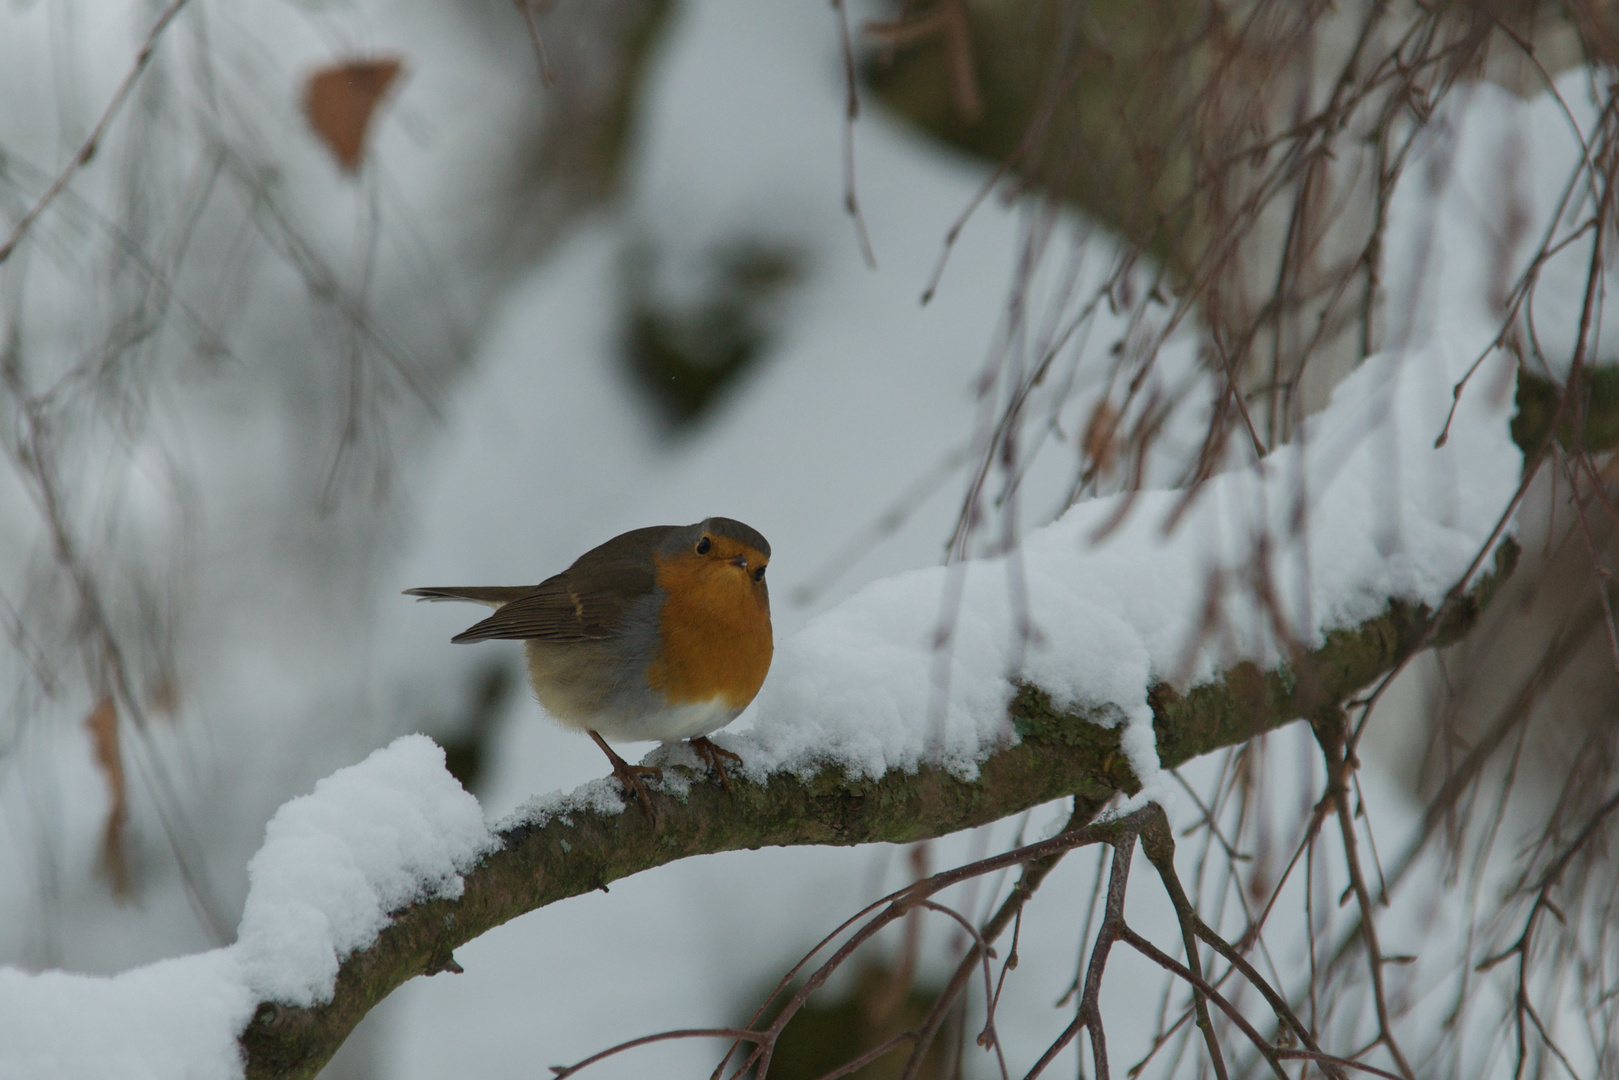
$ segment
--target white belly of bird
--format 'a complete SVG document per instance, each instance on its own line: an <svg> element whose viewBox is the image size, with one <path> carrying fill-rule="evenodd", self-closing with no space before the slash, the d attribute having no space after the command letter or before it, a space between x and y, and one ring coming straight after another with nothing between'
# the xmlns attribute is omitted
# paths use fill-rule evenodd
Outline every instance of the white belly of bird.
<svg viewBox="0 0 1619 1080"><path fill-rule="evenodd" d="M673 741L698 737L718 730L732 721L740 712L719 696L708 701L682 704L636 715L620 717L604 723L597 729L604 738L635 741L640 740Z"/></svg>

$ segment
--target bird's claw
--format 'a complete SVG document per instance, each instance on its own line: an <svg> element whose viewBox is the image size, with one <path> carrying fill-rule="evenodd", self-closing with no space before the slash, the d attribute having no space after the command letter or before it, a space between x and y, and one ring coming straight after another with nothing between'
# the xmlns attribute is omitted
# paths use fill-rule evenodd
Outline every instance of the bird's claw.
<svg viewBox="0 0 1619 1080"><path fill-rule="evenodd" d="M634 793L649 819L656 825L659 819L642 776L650 776L658 781L662 779L662 769L654 766L631 765L609 747L597 731L591 730L586 732L608 757L612 765L612 775L617 779L626 795Z"/></svg>
<svg viewBox="0 0 1619 1080"><path fill-rule="evenodd" d="M706 737L698 737L690 740L690 745L716 775L723 790L729 795L730 790L726 771L722 759L728 759L740 766L743 762L741 756L714 743Z"/></svg>
<svg viewBox="0 0 1619 1080"><path fill-rule="evenodd" d="M662 781L662 769L658 767L632 765L620 759L613 766L613 775L628 796L632 791L638 799L645 813L655 823L659 820L643 777L650 777L655 780Z"/></svg>

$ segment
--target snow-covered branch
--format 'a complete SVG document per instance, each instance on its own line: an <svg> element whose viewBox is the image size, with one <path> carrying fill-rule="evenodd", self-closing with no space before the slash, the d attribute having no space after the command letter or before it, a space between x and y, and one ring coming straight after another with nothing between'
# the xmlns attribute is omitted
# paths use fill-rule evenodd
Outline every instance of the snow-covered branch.
<svg viewBox="0 0 1619 1080"><path fill-rule="evenodd" d="M736 780L731 797L710 783L693 783L679 801L663 800L658 828L641 815L598 804L602 787L588 784L574 803L557 800L539 822L523 815L493 833L497 846L464 875L459 896L428 895L393 912L372 943L343 958L328 1000L307 1007L261 1002L241 1038L248 1077L312 1077L369 1009L410 977L454 970L454 948L527 911L611 885L620 878L695 855L768 846L915 841L991 822L1059 797L1072 796L1094 814L1115 794L1140 788L1121 745L1121 729L1099 725L1081 711L1055 709L1045 692L1025 685L1009 711L1020 741L987 757L973 781L935 765L891 770L879 778L850 779L838 765L802 777L780 772L763 781ZM1515 547L1506 545L1495 569L1433 628L1427 610L1398 602L1358 627L1334 633L1291 674L1242 664L1224 678L1181 695L1161 684L1152 692L1154 721L1164 768L1253 737L1344 698L1375 680L1423 643L1440 646L1463 634L1493 588L1510 571ZM400 752L399 744L376 757Z"/></svg>

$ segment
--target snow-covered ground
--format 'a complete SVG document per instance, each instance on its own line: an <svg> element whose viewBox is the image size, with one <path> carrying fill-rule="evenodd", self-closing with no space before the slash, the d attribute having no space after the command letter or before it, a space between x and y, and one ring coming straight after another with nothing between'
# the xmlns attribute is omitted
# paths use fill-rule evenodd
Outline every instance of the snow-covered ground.
<svg viewBox="0 0 1619 1080"><path fill-rule="evenodd" d="M971 388L994 348L1029 217L989 199L963 231L932 304L918 304L949 226L988 174L868 110L856 130L856 177L878 267L867 268L841 205L843 77L833 16L821 6L705 1L681 6L654 60L623 202L594 216L509 292L476 333L471 371L445 398L443 428L414 427L382 516L381 548L347 564L361 581L327 597L328 577L312 572L272 605L278 631L225 635L197 692L217 721L187 717L166 739L205 745L185 788L209 858L237 900L251 877L239 944L103 979L0 970L0 1076L227 1076L234 1033L259 993L297 1002L320 996L336 956L364 941L391 902L454 884L486 835L420 740L406 740L281 810L252 868L246 859L272 806L343 762L414 728L443 731L480 669L517 660L515 645L450 646L465 612L412 604L397 591L416 584L536 582L619 530L722 513L749 522L771 539L778 659L755 709L722 738L759 770L837 761L858 772L914 765L933 735L931 642L946 578L936 566L960 503L959 469L890 534L850 547L899 495L971 439L983 416ZM1475 378L1444 450L1432 449L1455 383L1492 337L1487 221L1517 192L1539 207L1571 140L1550 97L1525 105L1485 86L1441 130L1453 144L1413 171L1391 218L1389 323L1404 349L1364 364L1298 446L1215 481L1170 540L1160 534L1170 495L1146 497L1100 552L1086 542L1112 506L1087 502L1024 547L1037 642L1025 670L1062 698L1100 707L1131 725L1138 769L1152 771L1144 695L1149 675L1209 676L1240 655L1273 661L1276 643L1239 604L1219 648L1187 657L1210 567L1242 567L1260 529L1272 532L1278 596L1307 637L1374 613L1389 594L1437 601L1485 543L1517 482L1518 454L1505 436L1509 381L1489 363ZM805 849L734 853L683 862L523 917L457 952L466 974L411 982L366 1022L357 1068L395 1078L531 1076L650 1030L737 1022L797 952L905 873L892 850ZM204 947L175 873L156 867L133 908L113 908L92 868L106 794L85 738L68 723L32 752L51 774L62 909L41 911L29 791L14 769L4 782L9 874L0 873L3 958L105 971ZM770 352L693 432L669 435L619 367L627 257L657 251L656 288L678 292L717 247L761 241L797 253L804 278L784 299ZM1023 962L1008 985L998 1024L1014 1070L1026 1067L1070 1016L1054 1006L1072 978L1094 859L1069 858L1028 911ZM1003 558L969 573L942 744L963 772L999 741L1011 654L1020 648ZM479 799L488 821L604 772L597 749L545 720L525 692L502 710ZM457 190L445 158L406 141L378 153L420 184L417 212L436 224ZM1124 321L1103 311L1061 418L1071 440L1081 429ZM673 1043L596 1066L594 1076L707 1075L713 1044ZM1023 486L1024 528L1046 524L1072 478L1074 450L1057 444L1038 457ZM1124 1047L1146 1035L1132 997L1154 994L1152 972L1121 956L1104 997ZM255 490L263 448L330 432L241 436L209 471L240 472L203 490ZM1203 420L1194 391L1158 449L1149 476L1167 484L1195 451ZM474 50L398 104L405 118L473 97L463 80L484 55ZM513 127L527 44L472 40L501 58L497 115ZM937 843L935 867L1009 841L1016 822ZM333 34L430 57L434 35L460 40L418 12L416 38ZM1540 148L1513 187L1488 181L1491 163L1527 139ZM1162 378L1190 380L1196 342L1189 329L1166 347ZM1139 926L1162 926L1166 906L1144 879L1130 900ZM1541 335L1568 325L1568 289L1553 290L1535 314ZM440 258L488 237L466 223L423 242ZM274 593L264 566L215 602ZM301 641L299 601L323 599L321 633ZM230 431L236 412L203 411L198 444ZM948 932L930 931L923 975L943 971ZM314 221L364 216L306 193ZM1085 272L1100 281L1113 250L1093 236ZM1421 927L1390 928L1388 952L1415 951ZM381 295L408 313L414 288L403 273ZM1384 792L1390 834L1411 826L1397 793ZM839 573L807 603L794 603L797 585L824 582L829 559ZM1305 538L1289 529L1301 489L1311 506ZM1585 262L1575 244L1547 272L1575 273ZM1030 836L1063 819L1050 806L1032 813ZM295 536L273 550L290 564L304 548ZM44 923L69 946L40 950ZM438 138L467 135L439 116ZM1589 111L1574 79L1564 96ZM1297 761L1286 735L1274 756Z"/></svg>

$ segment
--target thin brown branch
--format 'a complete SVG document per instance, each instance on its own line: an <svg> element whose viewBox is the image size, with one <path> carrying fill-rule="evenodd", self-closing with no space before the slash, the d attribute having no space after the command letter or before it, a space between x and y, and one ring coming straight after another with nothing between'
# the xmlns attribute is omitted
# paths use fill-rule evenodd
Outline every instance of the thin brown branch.
<svg viewBox="0 0 1619 1080"><path fill-rule="evenodd" d="M1381 948L1374 919L1374 904L1361 867L1357 837L1349 795L1349 776L1355 765L1343 754L1348 726L1347 717L1341 709L1333 708L1312 724L1327 761L1328 794L1339 822L1344 849L1345 863L1360 910L1361 928L1373 990L1373 999L1379 1026L1379 1040L1393 1058L1405 1080L1415 1080L1415 1076L1395 1036L1384 981L1384 971L1388 962Z"/></svg>
<svg viewBox="0 0 1619 1080"><path fill-rule="evenodd" d="M1235 1026L1252 1042L1280 1080L1290 1080L1280 1064L1276 1049L1256 1031L1239 1010L1205 980L1163 952L1128 926L1121 926L1118 938L1161 967L1187 982L1222 1009Z"/></svg>
<svg viewBox="0 0 1619 1080"><path fill-rule="evenodd" d="M1024 906L1066 852L1060 851L1026 863L1010 894L995 914L979 932L978 938L962 959L920 1026L918 1040L901 1074L900 1080L914 1080L922 1067L927 1052L953 1006L967 986L972 973L983 960L983 952L1021 913ZM1073 809L1063 831L1069 833L1090 824L1105 803L1075 796Z"/></svg>
<svg viewBox="0 0 1619 1080"><path fill-rule="evenodd" d="M549 1069L557 1080L571 1076L593 1064L631 1049L666 1041L700 1038L726 1038L744 1041L761 1042L768 1037L768 1033L729 1028L707 1028L703 1029L678 1029L640 1037L623 1042L592 1055L572 1065L566 1066L553 1066Z"/></svg>
<svg viewBox="0 0 1619 1080"><path fill-rule="evenodd" d="M67 187L77 173L89 163L95 155L109 126L122 109L134 87L151 62L160 39L189 0L170 0L148 32L133 62L87 137L47 189L29 208L18 221L5 241L0 244L0 265L5 262L37 220Z"/></svg>
<svg viewBox="0 0 1619 1080"><path fill-rule="evenodd" d="M858 83L850 31L844 0L830 0L838 22L840 50L844 72L846 103L843 132L844 201L846 210L853 223L862 255L868 267L874 270L878 266L858 197L855 164L854 126L859 114Z"/></svg>

